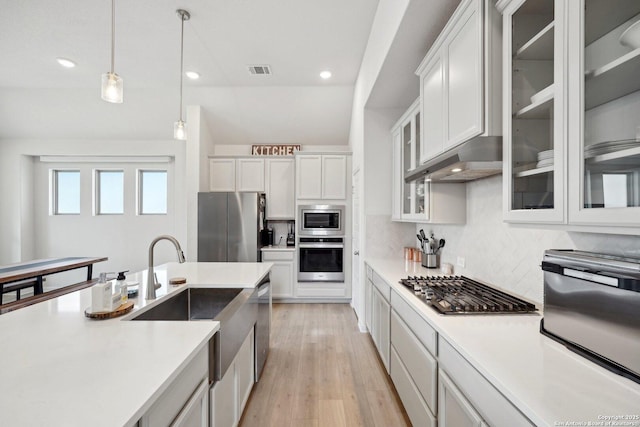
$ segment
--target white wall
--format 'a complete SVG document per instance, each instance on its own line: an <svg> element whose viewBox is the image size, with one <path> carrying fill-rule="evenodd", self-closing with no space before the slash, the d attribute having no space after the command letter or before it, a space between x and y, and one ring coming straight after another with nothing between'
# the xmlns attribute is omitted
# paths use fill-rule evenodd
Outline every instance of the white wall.
<svg viewBox="0 0 640 427"><path fill-rule="evenodd" d="M356 211L360 212L360 233L361 239L376 231L370 229L366 219L369 206L375 214L381 211L390 215L390 192L380 191L372 198L370 207L366 192L371 192L375 185L371 180L380 183L376 178L377 173L390 174L390 167L380 170L376 169L377 159L383 159L386 148L381 138L381 128L377 126L370 130L371 138L372 150L368 155L371 167L365 157L365 152L369 146L369 136L365 134L365 129L378 114L374 112L367 121L366 104L380 72L409 3L409 0L380 0L378 6L354 91L354 95L349 140L349 145L353 153L353 170L360 170L360 206ZM360 246L360 265L351 267L360 269L360 283L352 283L352 304L359 319L360 330L364 330L364 287L362 283L365 277L362 261L368 256L367 250L368 238ZM384 117L385 123L391 122L388 117ZM389 204L385 207L385 198ZM386 133L388 142L388 128ZM392 154L389 147L388 154ZM375 202L378 197L379 203Z"/></svg>
<svg viewBox="0 0 640 427"><path fill-rule="evenodd" d="M442 251L442 261L454 264L455 273L477 278L525 297L539 303L543 302L543 278L540 266L545 249L576 249L640 257L640 236L631 236L570 232L508 225L502 221L502 175L492 177L467 183L467 223L463 225L435 225L417 224L412 231L413 242L412 246L417 246L416 232L422 228L428 234L433 230L436 239L445 238L446 244ZM457 256L465 257L465 268L456 266Z"/></svg>

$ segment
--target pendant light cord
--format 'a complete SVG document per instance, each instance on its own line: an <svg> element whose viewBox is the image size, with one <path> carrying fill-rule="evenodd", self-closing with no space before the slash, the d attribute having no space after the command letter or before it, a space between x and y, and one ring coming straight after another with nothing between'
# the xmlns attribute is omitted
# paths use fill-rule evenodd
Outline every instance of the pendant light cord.
<svg viewBox="0 0 640 427"><path fill-rule="evenodd" d="M180 51L181 55L180 56L180 113L179 117L182 122L182 114L183 92L183 55L184 27L185 15L181 13L181 44Z"/></svg>
<svg viewBox="0 0 640 427"><path fill-rule="evenodd" d="M112 26L111 31L112 29L111 38L111 74L114 74L115 50L115 0L112 0Z"/></svg>

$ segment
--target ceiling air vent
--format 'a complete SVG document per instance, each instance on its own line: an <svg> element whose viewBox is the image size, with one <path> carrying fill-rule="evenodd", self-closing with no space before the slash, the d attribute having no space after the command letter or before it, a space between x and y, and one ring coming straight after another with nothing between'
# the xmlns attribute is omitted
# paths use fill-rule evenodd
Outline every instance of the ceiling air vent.
<svg viewBox="0 0 640 427"><path fill-rule="evenodd" d="M248 68L250 75L272 75L271 70L269 65L249 65Z"/></svg>

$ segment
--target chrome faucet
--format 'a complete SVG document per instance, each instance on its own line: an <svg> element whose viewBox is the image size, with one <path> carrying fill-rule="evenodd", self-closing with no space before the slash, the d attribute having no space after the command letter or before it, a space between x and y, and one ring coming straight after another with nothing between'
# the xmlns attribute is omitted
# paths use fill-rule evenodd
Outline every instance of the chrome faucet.
<svg viewBox="0 0 640 427"><path fill-rule="evenodd" d="M185 263L185 258L183 252L179 243L174 237L167 235L161 235L154 239L151 243L149 247L149 265L147 277L147 286L146 299L151 300L156 298L156 282L154 270L154 263L153 259L154 249L155 244L161 240L167 240L171 241L174 245L176 249L178 257L178 261L181 263Z"/></svg>

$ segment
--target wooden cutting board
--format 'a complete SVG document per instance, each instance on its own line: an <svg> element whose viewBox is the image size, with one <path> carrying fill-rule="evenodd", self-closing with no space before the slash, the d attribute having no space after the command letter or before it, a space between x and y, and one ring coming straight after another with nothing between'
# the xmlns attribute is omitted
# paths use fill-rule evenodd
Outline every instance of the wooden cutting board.
<svg viewBox="0 0 640 427"><path fill-rule="evenodd" d="M131 301L121 305L121 306L115 310L110 312L103 312L105 311L97 312L92 312L90 307L85 310L85 316L89 318L99 320L115 318L123 315L130 312L134 308L134 303Z"/></svg>

